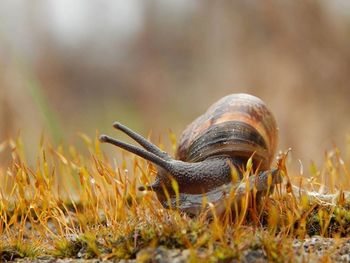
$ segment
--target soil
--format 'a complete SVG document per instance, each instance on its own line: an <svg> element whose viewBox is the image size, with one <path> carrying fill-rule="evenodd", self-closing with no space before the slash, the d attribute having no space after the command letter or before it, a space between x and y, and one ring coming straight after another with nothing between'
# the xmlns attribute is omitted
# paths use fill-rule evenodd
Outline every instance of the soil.
<svg viewBox="0 0 350 263"><path fill-rule="evenodd" d="M304 240L294 240L293 244L294 258L290 262L350 262L350 239L340 239L324 238L319 236L315 236ZM110 262L131 262L150 262L165 263L169 262L176 263L180 263L190 261L191 255L189 250L169 249L162 247L156 248L147 248L138 252L136 259L116 261L118 260L86 259L58 259L51 256L45 256L34 259L17 259L13 262L30 263L87 263ZM223 262L242 262L246 263L251 262L268 262L267 255L263 249L248 249L242 253L240 259L230 259ZM201 257L201 253L205 254L205 251L201 252L199 250L197 256ZM214 263L217 260L213 259Z"/></svg>

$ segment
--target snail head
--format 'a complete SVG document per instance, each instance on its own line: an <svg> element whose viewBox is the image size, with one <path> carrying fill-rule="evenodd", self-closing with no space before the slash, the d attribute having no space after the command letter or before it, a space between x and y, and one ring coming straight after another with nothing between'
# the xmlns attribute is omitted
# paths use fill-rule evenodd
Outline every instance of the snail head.
<svg viewBox="0 0 350 263"><path fill-rule="evenodd" d="M113 127L127 135L138 143L141 147L126 143L106 135L101 135L99 139L102 142L112 144L118 147L134 154L142 158L151 162L157 166L158 175L155 181L152 185L145 187L141 187L140 190L146 189L156 191L158 195L162 191L164 187L171 190L171 185L170 180L174 179L178 182L181 192L194 193L198 193L206 191L231 180L231 170L232 164L229 163L228 158L210 158L200 162L185 162L180 160L176 160L168 154L139 134L118 122L115 122Z"/></svg>

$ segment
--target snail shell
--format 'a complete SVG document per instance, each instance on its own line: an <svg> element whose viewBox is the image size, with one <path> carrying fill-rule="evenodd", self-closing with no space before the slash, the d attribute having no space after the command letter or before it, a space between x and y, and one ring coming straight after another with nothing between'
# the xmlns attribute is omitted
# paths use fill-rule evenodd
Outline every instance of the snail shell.
<svg viewBox="0 0 350 263"><path fill-rule="evenodd" d="M204 160L211 156L229 156L235 158L242 158L245 162L253 155L253 161L260 170L268 170L275 155L278 133L276 122L274 117L262 100L254 96L247 94L233 94L222 98L211 106L207 111L188 126L183 133L180 139L176 155L176 159L189 162L196 162Z"/></svg>
<svg viewBox="0 0 350 263"><path fill-rule="evenodd" d="M268 173L273 175L272 181L273 185L281 181L277 170L269 170L275 153L277 141L277 127L275 119L263 101L254 96L246 94L234 94L224 97L212 105L209 109L186 128L180 139L175 159L140 135L120 123L115 123L114 127L128 135L140 144L144 149L120 141L105 135L100 136L101 141L113 144L154 163L157 167L158 172L155 182L146 188L155 191L163 206L168 207L167 195L170 195L171 202L175 204L175 192L172 186L171 180L175 179L179 185L180 199L179 209L186 211L197 211L201 206L201 201L204 195L208 197L209 202L220 203L228 189L232 188L232 170L234 168L242 180L242 170L251 156L252 158L254 171L261 171L257 178L251 180L250 187L256 186L257 191L265 191L268 187Z"/></svg>

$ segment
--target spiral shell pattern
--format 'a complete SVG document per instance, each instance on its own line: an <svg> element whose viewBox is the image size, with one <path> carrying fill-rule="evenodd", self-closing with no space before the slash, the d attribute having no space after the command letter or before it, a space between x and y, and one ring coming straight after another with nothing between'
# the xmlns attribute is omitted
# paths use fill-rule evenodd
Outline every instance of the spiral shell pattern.
<svg viewBox="0 0 350 263"><path fill-rule="evenodd" d="M244 162L253 155L253 163L261 170L269 169L275 153L277 144L278 130L275 119L271 112L262 100L254 96L247 94L231 94L221 99L212 105L204 114L199 117L187 127L180 138L176 154L177 159L188 162L198 162L213 156L229 156L235 158L241 158Z"/></svg>

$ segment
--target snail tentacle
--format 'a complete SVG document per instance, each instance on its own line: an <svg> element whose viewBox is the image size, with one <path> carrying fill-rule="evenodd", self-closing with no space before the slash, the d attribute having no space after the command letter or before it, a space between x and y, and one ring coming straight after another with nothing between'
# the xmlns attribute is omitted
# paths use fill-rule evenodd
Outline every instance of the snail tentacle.
<svg viewBox="0 0 350 263"><path fill-rule="evenodd" d="M114 128L121 131L133 139L148 151L164 159L168 160L172 159L171 158L167 153L163 151L158 147L154 144L150 142L145 138L139 134L132 130L126 126L116 121L113 125Z"/></svg>
<svg viewBox="0 0 350 263"><path fill-rule="evenodd" d="M170 165L169 161L165 160L162 158L151 152L149 152L143 149L138 147L118 140L106 135L101 135L99 139L100 139L101 142L104 142L112 144L118 147L135 154L142 158L143 158L167 170L169 170L169 165Z"/></svg>

